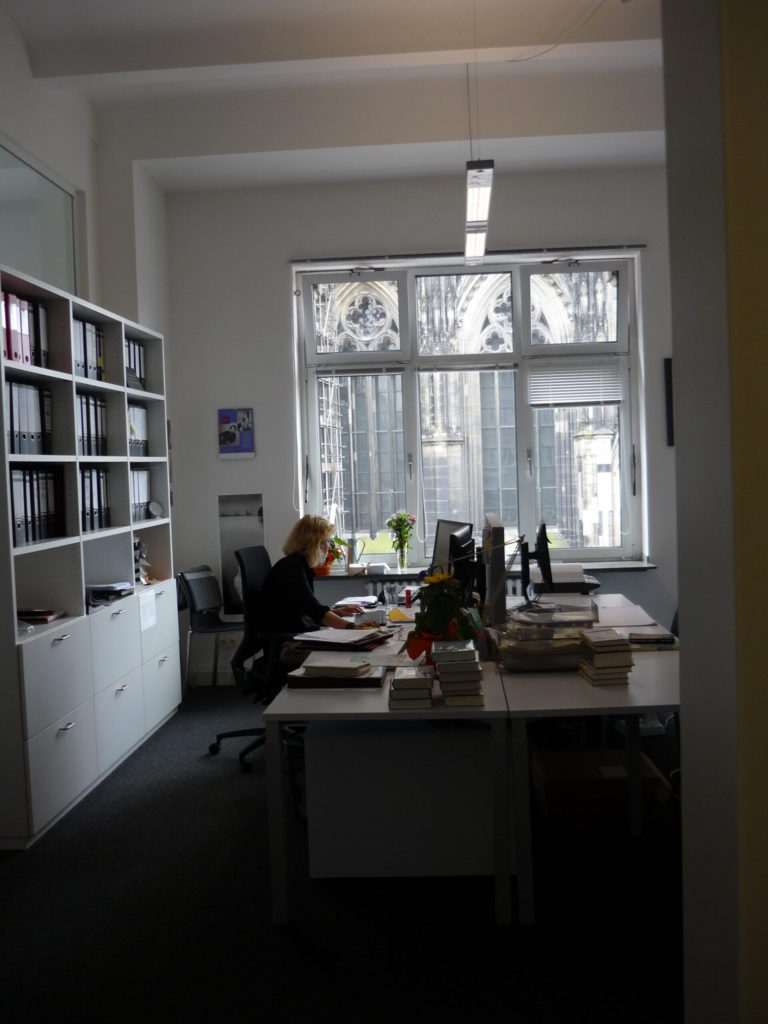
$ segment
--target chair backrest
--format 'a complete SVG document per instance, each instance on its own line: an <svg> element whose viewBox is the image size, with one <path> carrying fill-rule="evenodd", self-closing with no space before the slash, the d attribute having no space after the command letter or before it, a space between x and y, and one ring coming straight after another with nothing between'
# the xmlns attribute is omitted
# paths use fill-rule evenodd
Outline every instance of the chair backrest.
<svg viewBox="0 0 768 1024"><path fill-rule="evenodd" d="M177 577L184 594L189 611L190 623L190 629L196 630L198 622L218 616L222 603L222 597L218 581L209 566L201 565L196 567L178 572Z"/></svg>
<svg viewBox="0 0 768 1024"><path fill-rule="evenodd" d="M262 587L271 567L271 561L266 548L260 544L235 550L235 555L240 571L244 621L247 630L256 629L261 618L259 601Z"/></svg>

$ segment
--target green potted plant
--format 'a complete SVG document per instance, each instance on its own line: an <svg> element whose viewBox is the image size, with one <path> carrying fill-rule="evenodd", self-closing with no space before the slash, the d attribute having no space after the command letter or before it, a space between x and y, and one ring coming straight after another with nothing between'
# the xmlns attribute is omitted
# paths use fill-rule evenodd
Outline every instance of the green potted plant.
<svg viewBox="0 0 768 1024"><path fill-rule="evenodd" d="M428 664L431 662L431 645L437 639L473 639L476 635L475 628L461 605L462 597L461 587L451 574L437 573L425 577L416 598L418 606L414 619L414 628L410 631L402 648L415 660L425 651Z"/></svg>
<svg viewBox="0 0 768 1024"><path fill-rule="evenodd" d="M349 543L338 536L335 535L329 539L328 550L325 563L314 568L315 575L328 575L334 563L340 562L345 556L345 549L349 549Z"/></svg>

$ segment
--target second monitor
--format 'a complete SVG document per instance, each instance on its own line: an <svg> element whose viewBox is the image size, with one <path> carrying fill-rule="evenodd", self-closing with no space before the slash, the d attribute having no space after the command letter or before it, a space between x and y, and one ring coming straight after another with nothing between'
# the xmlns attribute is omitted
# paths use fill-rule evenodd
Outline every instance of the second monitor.
<svg viewBox="0 0 768 1024"><path fill-rule="evenodd" d="M457 533L466 539L467 533L471 539L473 527L472 523L443 519L438 519L436 526L434 546L430 568L434 571L451 572L451 560L450 543L452 534Z"/></svg>
<svg viewBox="0 0 768 1024"><path fill-rule="evenodd" d="M450 573L461 583L465 604L469 604L475 578L475 567L473 529L473 524L465 522L441 519L437 522L431 570Z"/></svg>

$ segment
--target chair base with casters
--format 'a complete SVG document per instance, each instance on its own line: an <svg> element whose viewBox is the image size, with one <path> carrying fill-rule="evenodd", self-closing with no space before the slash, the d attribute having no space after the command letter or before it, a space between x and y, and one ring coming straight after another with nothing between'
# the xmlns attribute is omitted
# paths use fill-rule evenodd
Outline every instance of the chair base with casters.
<svg viewBox="0 0 768 1024"><path fill-rule="evenodd" d="M238 657L244 650L245 640L233 659L233 672L242 679L241 689L244 695L255 692L254 703L265 705L278 693L284 681L279 669L279 644L271 646L272 654L266 648L262 657L256 663L259 668L263 667L263 675L255 668L246 671L241 664L236 664ZM241 770L248 773L252 768L252 764L247 759L249 754L265 744L265 730L262 725L242 729L225 731L216 735L216 740L209 745L208 751L213 757L220 752L222 741L226 739L252 737L252 741L239 751L238 757ZM250 657L266 646L262 638L255 650L249 648L245 658Z"/></svg>

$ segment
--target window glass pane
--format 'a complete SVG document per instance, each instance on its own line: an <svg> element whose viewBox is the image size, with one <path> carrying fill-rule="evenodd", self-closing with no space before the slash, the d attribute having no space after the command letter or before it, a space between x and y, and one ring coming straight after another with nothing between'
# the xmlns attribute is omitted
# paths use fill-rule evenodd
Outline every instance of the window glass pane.
<svg viewBox="0 0 768 1024"><path fill-rule="evenodd" d="M618 273L614 271L593 271L582 269L574 272L535 274L530 276L531 345L599 344L617 341L617 311Z"/></svg>
<svg viewBox="0 0 768 1024"><path fill-rule="evenodd" d="M391 281L352 281L347 282L314 284L312 291L316 353L370 352L400 350L400 343L397 282Z"/></svg>
<svg viewBox="0 0 768 1024"><path fill-rule="evenodd" d="M418 350L421 355L439 355L511 352L513 348L511 277L508 273L498 274L463 274L416 277L416 293L418 336Z"/></svg>
<svg viewBox="0 0 768 1024"><path fill-rule="evenodd" d="M546 523L548 536L553 547L577 548L618 547L621 543L621 515L619 407L615 405L534 408L535 453L535 479L537 519Z"/></svg>
<svg viewBox="0 0 768 1024"><path fill-rule="evenodd" d="M489 371L423 372L419 376L422 467L425 514L426 554L431 553L436 521L442 519L473 522L476 538L481 533L484 514L495 514L504 526L518 531L518 509L515 410L515 370Z"/></svg>
<svg viewBox="0 0 768 1024"><path fill-rule="evenodd" d="M317 381L323 514L336 524L338 533L346 539L366 538L366 556L380 549L383 554L392 554L385 522L389 515L405 506L405 476L402 401L402 378L400 374L378 374L374 375L319 377ZM380 532L378 539L370 536Z"/></svg>
<svg viewBox="0 0 768 1024"><path fill-rule="evenodd" d="M0 262L69 292L75 291L74 237L74 213L72 196L46 177L0 146Z"/></svg>

